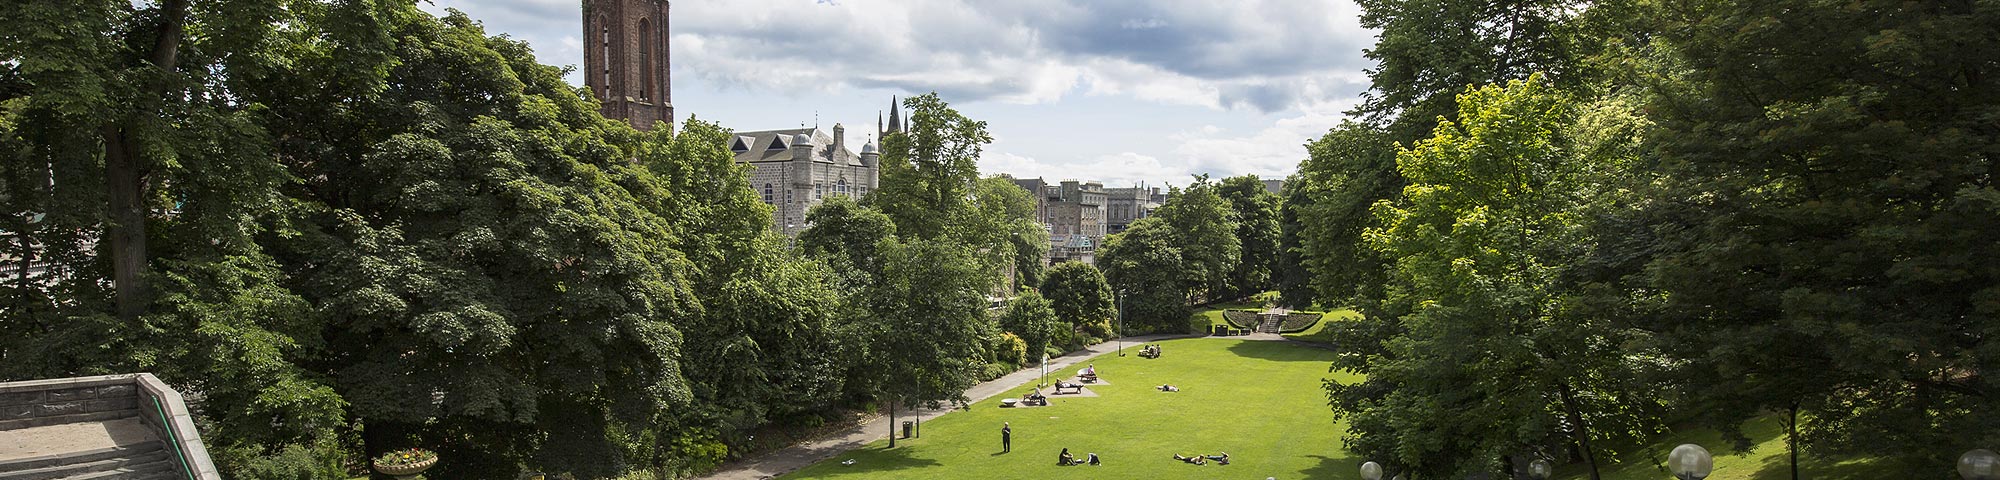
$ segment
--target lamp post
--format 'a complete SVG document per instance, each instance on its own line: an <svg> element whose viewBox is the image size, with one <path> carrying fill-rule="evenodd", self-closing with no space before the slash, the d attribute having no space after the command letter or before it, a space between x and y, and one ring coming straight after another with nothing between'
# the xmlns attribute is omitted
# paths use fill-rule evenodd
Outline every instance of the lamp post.
<svg viewBox="0 0 2000 480"><path fill-rule="evenodd" d="M1691 444L1683 444L1673 449L1669 455L1667 463L1670 471L1680 480L1702 480L1709 476L1713 469L1713 459L1709 452L1699 445Z"/></svg>
<svg viewBox="0 0 2000 480"><path fill-rule="evenodd" d="M1124 300L1126 294L1124 289L1118 290L1114 299L1117 309L1117 330L1116 334L1118 337L1117 341L1118 357L1126 356L1122 351L1122 342L1124 335L1122 328L1122 320L1125 315Z"/></svg>
<svg viewBox="0 0 2000 480"><path fill-rule="evenodd" d="M1544 459L1538 458L1530 463L1527 468L1529 477L1535 480L1548 480L1553 475L1553 468L1551 463Z"/></svg>
<svg viewBox="0 0 2000 480"><path fill-rule="evenodd" d="M1961 456L1958 462L1957 469L1962 478L1966 480L2000 480L2000 455L1990 450L1982 449L1976 449L1967 452Z"/></svg>
<svg viewBox="0 0 2000 480"><path fill-rule="evenodd" d="M1372 461L1364 463L1360 467L1361 477L1365 480L1382 480L1383 476L1383 469L1378 463Z"/></svg>

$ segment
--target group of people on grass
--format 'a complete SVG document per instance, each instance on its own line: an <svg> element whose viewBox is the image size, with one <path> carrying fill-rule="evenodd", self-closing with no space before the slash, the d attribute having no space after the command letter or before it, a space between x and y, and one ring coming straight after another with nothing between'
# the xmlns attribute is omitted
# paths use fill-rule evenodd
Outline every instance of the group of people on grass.
<svg viewBox="0 0 2000 480"><path fill-rule="evenodd" d="M1189 455L1173 454L1174 459L1193 465L1205 465L1211 461L1219 465L1226 465L1230 463L1229 456L1225 451L1215 455ZM1101 460L1095 452L1087 453L1085 458L1079 459L1071 453L1068 448L1063 448L1059 454L1058 465L1064 466L1083 465L1101 465ZM1098 373L1092 363L1078 373L1079 379L1086 382L1098 382ZM1038 387L1030 393L1023 396L1024 403L1032 404L1037 401L1046 406L1047 399ZM1002 436L1003 453L1011 450L1011 426L1003 422ZM1156 344L1142 347L1141 356L1159 357L1159 348ZM1082 384L1059 382L1056 385L1057 393L1066 388L1081 390ZM1179 392L1178 386L1170 384L1162 384L1155 389L1167 392Z"/></svg>

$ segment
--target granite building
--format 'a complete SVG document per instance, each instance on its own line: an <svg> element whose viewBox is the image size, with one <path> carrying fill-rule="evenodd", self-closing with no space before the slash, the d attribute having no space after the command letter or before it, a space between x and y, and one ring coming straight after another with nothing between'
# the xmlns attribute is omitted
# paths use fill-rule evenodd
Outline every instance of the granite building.
<svg viewBox="0 0 2000 480"><path fill-rule="evenodd" d="M1120 233L1136 220L1148 217L1166 200L1166 194L1162 193L1158 187L1150 187L1139 186L1126 188L1113 188L1105 189L1107 199L1106 208L1106 228L1108 233Z"/></svg>
<svg viewBox="0 0 2000 480"><path fill-rule="evenodd" d="M1015 184L1029 191L1036 200L1036 216L1049 230L1051 241L1049 260L1051 264L1066 261L1094 262L1094 251L1107 233L1106 212L1105 208L1107 201L1106 191L1100 183L1065 180L1057 184L1051 184L1040 178L1030 179L1012 179Z"/></svg>
<svg viewBox="0 0 2000 480"><path fill-rule="evenodd" d="M879 175L879 154L874 143L864 145L858 154L846 148L844 126L836 124L830 133L815 128L738 132L729 142L737 162L751 165L750 187L766 203L774 206L773 229L790 236L806 228L805 213L830 196L860 197L877 188Z"/></svg>

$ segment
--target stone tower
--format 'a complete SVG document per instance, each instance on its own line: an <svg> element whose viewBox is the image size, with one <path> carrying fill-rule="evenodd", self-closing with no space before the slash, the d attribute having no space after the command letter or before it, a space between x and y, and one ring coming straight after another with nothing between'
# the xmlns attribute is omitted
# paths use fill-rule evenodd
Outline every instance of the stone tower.
<svg viewBox="0 0 2000 480"><path fill-rule="evenodd" d="M584 72L588 89L600 100L603 116L625 120L640 130L650 130L656 121L671 125L674 120L671 98L668 41L667 42L669 0L584 0L582 13L585 44Z"/></svg>

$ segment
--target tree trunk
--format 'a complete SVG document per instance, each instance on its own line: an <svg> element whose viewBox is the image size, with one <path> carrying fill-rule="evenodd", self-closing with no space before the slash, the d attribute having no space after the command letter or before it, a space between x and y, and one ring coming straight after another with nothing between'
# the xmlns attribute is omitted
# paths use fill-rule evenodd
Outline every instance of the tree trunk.
<svg viewBox="0 0 2000 480"><path fill-rule="evenodd" d="M144 272L147 262L144 164L139 157L141 151L132 132L143 115L156 113L139 107L119 121L101 128L105 144L108 219L105 235L112 260L116 307L120 319L133 320L146 311L148 294ZM160 71L141 98L162 97L175 69L174 65L184 28L186 0L167 0L161 6L162 22L148 61Z"/></svg>
<svg viewBox="0 0 2000 480"><path fill-rule="evenodd" d="M1587 424L1585 423L1571 388L1567 382L1559 383L1560 395L1566 411L1574 427L1572 431L1574 438L1578 445L1580 453L1590 469L1590 479L1595 480L1602 480L1598 463L1590 444Z"/></svg>
<svg viewBox="0 0 2000 480"><path fill-rule="evenodd" d="M1798 457L1798 406L1795 401L1789 408L1788 433L1787 442L1789 451L1791 476L1792 480L1800 480Z"/></svg>
<svg viewBox="0 0 2000 480"><path fill-rule="evenodd" d="M895 412L895 406L893 402L888 403L890 421L888 426L890 427L889 444L889 448L894 448L896 445L896 438L897 434L896 429L897 426Z"/></svg>

